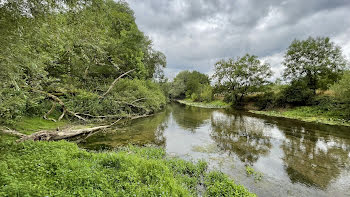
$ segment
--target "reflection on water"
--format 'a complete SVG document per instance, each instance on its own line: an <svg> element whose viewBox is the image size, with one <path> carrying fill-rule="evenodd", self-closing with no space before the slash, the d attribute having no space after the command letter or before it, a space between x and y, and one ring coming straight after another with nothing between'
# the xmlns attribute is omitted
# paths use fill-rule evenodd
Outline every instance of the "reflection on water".
<svg viewBox="0 0 350 197"><path fill-rule="evenodd" d="M268 154L272 145L270 139L271 137L264 133L264 126L262 122L258 122L251 118L247 116L239 115L231 116L227 116L221 113L214 112L213 116L211 118L211 123L212 131L210 135L212 138L218 145L221 149L227 151L231 154L232 153L239 157L242 162L248 163L252 165L254 163L258 160L260 156Z"/></svg>
<svg viewBox="0 0 350 197"><path fill-rule="evenodd" d="M246 186L260 196L350 196L350 128L313 124L277 118L269 118L250 114L231 111L206 109L185 106L178 104L171 104L163 112L151 117L134 121L128 126L115 130L109 130L92 136L81 142L80 146L91 149L111 148L131 143L139 145L154 144L165 147L168 153L177 155L186 159L206 159L212 168L216 168L230 175L237 182ZM262 181L257 182L245 175L245 165L249 165L258 171L263 173L264 177Z"/></svg>

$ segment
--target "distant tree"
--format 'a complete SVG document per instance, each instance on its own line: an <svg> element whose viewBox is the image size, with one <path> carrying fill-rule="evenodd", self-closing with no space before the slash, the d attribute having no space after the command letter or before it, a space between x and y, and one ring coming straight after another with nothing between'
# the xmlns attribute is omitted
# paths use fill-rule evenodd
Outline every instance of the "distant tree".
<svg viewBox="0 0 350 197"><path fill-rule="evenodd" d="M191 71L193 72L187 71L182 71L175 77L173 83L172 82L172 87L170 91L170 94L172 98L186 98L184 97L191 98L194 93L193 97L196 101L204 88L205 85L209 85L210 83L209 77L206 75L197 71Z"/></svg>
<svg viewBox="0 0 350 197"><path fill-rule="evenodd" d="M246 54L245 56L234 59L230 58L229 60L221 60L215 64L215 74L212 76L217 79L217 89L226 95L227 100L232 101L236 106L242 103L243 99L248 93L256 91L260 87L269 83L267 80L272 74L269 64L265 63L261 63L257 56Z"/></svg>
<svg viewBox="0 0 350 197"><path fill-rule="evenodd" d="M346 65L346 62L342 54L341 48L337 46L327 37L322 37L314 38L310 37L306 40L294 40L288 49L284 57L283 65L286 67L283 74L284 78L291 81L296 80L305 80L309 88L315 93L317 88L323 89L327 89L329 85L337 81L341 75Z"/></svg>

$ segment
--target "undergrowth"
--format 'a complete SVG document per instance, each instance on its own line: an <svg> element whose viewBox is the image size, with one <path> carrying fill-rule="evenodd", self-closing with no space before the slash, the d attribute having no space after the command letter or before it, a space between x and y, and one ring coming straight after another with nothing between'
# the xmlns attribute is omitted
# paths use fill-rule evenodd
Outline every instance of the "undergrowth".
<svg viewBox="0 0 350 197"><path fill-rule="evenodd" d="M126 147L114 152L90 152L78 148L76 144L64 141L56 142L33 142L15 143L13 138L6 135L0 135L0 196L195 196L199 195L210 196L256 196L242 186L236 184L225 175L219 172L207 172L207 164L202 161L194 163L175 158L167 158L164 149L151 147L140 148L132 146Z"/></svg>
<svg viewBox="0 0 350 197"><path fill-rule="evenodd" d="M209 102L195 102L190 99L187 99L183 100L178 100L178 102L186 105L198 107L205 108L226 108L230 107L230 104L220 100L216 100Z"/></svg>
<svg viewBox="0 0 350 197"><path fill-rule="evenodd" d="M303 107L298 107L291 109L287 109L283 111L276 111L272 110L264 111L250 111L250 112L269 116L280 117L295 119L300 120L307 122L314 122L332 125L337 125L350 126L350 124L349 120L344 119L340 114L339 116L339 112L335 110L325 110L319 106L301 106Z"/></svg>

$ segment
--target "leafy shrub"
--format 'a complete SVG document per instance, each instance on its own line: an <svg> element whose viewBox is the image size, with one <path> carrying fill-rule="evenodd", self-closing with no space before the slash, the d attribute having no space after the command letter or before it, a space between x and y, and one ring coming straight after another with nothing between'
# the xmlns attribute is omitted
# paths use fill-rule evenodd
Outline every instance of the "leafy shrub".
<svg viewBox="0 0 350 197"><path fill-rule="evenodd" d="M256 100L255 104L259 109L260 110L267 109L271 108L275 106L275 99L276 101L275 94L272 92L267 92L263 94L258 96L257 100Z"/></svg>
<svg viewBox="0 0 350 197"><path fill-rule="evenodd" d="M339 81L332 86L331 89L335 94L335 97L343 103L344 103L344 113L347 119L350 119L350 71L346 71L348 72L345 72L340 81Z"/></svg>
<svg viewBox="0 0 350 197"><path fill-rule="evenodd" d="M208 196L243 196L249 196L253 197L257 195L250 193L247 189L240 185L237 185L224 174L220 172L211 172L205 176L205 186L207 189L205 195Z"/></svg>
<svg viewBox="0 0 350 197"><path fill-rule="evenodd" d="M196 93L192 93L191 95L191 99L194 101L199 101L200 98L198 94Z"/></svg>
<svg viewBox="0 0 350 197"><path fill-rule="evenodd" d="M202 89L201 93L200 94L200 100L206 102L211 102L213 99L213 89L211 85L205 85Z"/></svg>
<svg viewBox="0 0 350 197"><path fill-rule="evenodd" d="M302 80L297 80L299 81L294 81L288 86L283 89L281 93L285 102L294 105L309 105L312 101L315 95L313 90L309 88L306 82Z"/></svg>

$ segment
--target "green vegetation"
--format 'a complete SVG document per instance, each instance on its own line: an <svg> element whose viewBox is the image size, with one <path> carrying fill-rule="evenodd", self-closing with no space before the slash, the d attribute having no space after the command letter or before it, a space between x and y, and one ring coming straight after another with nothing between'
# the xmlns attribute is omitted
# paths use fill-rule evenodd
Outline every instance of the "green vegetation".
<svg viewBox="0 0 350 197"><path fill-rule="evenodd" d="M67 121L54 122L49 120L46 120L40 117L24 117L26 118L22 118L20 121L16 122L15 126L12 128L24 134L26 134L28 135L36 132L42 130L53 130L59 127L65 126L67 123Z"/></svg>
<svg viewBox="0 0 350 197"><path fill-rule="evenodd" d="M2 47L0 54L0 119L2 124L13 124L23 116L42 116L48 112L48 118L60 119L64 117L68 119L78 119L110 115L117 116L151 113L161 108L166 102L162 92L153 79L162 76L162 69L166 64L166 58L162 53L153 49L151 40L138 29L133 12L124 1L100 0L74 1L65 1L20 0L16 1L6 1L0 4L0 43ZM123 77L130 80L118 80ZM80 118L76 115L85 116Z"/></svg>
<svg viewBox="0 0 350 197"><path fill-rule="evenodd" d="M116 152L91 153L80 149L73 143L63 141L57 142L36 142L14 143L12 137L0 135L0 196L195 196L201 193L207 196L255 196L242 186L237 185L224 174L217 172L206 173L207 163L200 161L196 164L175 158L166 158L164 150L159 148L139 148L131 146L123 148ZM203 190L199 190L199 185L204 185Z"/></svg>
<svg viewBox="0 0 350 197"><path fill-rule="evenodd" d="M283 85L279 82L264 87L263 91L259 92L254 99L258 110L267 110L265 111L252 111L252 112L266 115L290 118L311 122L317 122L335 125L349 125L350 117L350 112L349 108L350 104L349 97L349 72L347 63L341 52L341 48L337 46L328 38L311 38L301 41L295 40L289 47L285 55L284 63L285 69L283 75L287 83Z"/></svg>
<svg viewBox="0 0 350 197"><path fill-rule="evenodd" d="M173 99L179 99L190 98L195 101L204 101L208 102L212 101L213 95L213 91L211 86L210 85L210 81L208 76L197 71L182 71L176 76L171 84L170 83L169 96Z"/></svg>
<svg viewBox="0 0 350 197"><path fill-rule="evenodd" d="M257 172L255 169L250 166L246 166L246 174L249 176L253 176L255 180L256 181L260 181L262 179L263 175L261 172Z"/></svg>
<svg viewBox="0 0 350 197"><path fill-rule="evenodd" d="M178 100L178 102L183 104L196 107L207 108L227 108L231 106L230 104L220 100L216 100L209 102L194 102L194 101L190 99L186 99L184 100Z"/></svg>
<svg viewBox="0 0 350 197"><path fill-rule="evenodd" d="M315 38L309 37L308 39L300 41L301 40L294 40L288 48L284 58L284 63L285 69L283 75L286 79L293 81L302 81L305 85L306 89L310 89L315 96L316 90L319 89L326 90L331 85L339 79L346 66L346 61L339 46L337 46L327 37L321 37Z"/></svg>
<svg viewBox="0 0 350 197"><path fill-rule="evenodd" d="M258 111L250 110L250 112L257 114L265 115L270 116L287 118L299 120L307 122L312 122L333 125L337 125L350 126L350 121L346 119L339 118L339 114L343 113L340 109L337 113L335 110L329 111L327 111L318 106L301 106L303 107L298 107L290 109L284 109L281 111L272 110L264 111Z"/></svg>
<svg viewBox="0 0 350 197"><path fill-rule="evenodd" d="M344 107L342 108L343 112L348 120L350 120L350 71L346 71L348 72L345 72L341 79L331 87L331 90L334 91L335 97L337 99L344 104Z"/></svg>
<svg viewBox="0 0 350 197"><path fill-rule="evenodd" d="M245 96L250 93L255 92L262 86L268 83L267 79L272 75L272 72L269 64L261 63L257 56L247 54L242 57L238 57L236 60L231 58L228 60L221 60L215 64L215 72L214 76L217 80L217 91L225 95L225 101L230 102L234 105L237 106L241 105L244 100Z"/></svg>
<svg viewBox="0 0 350 197"><path fill-rule="evenodd" d="M226 108L230 105L242 106L248 95L252 96L260 110L278 109L292 107L281 112L271 111L254 111L256 113L334 124L350 125L350 74L340 48L327 38L311 38L301 41L295 40L287 50L283 64L285 68L284 75L285 85L268 83L272 73L269 64L261 62L257 56L251 55L223 60L216 63L214 77L217 81L215 88L211 86L211 80L208 76L197 71L181 71L171 83L166 80L162 70L166 65L166 56L153 48L151 40L138 29L133 12L125 1L101 0L72 1L42 0L16 0L0 2L0 123L25 134L31 134L39 130L52 130L78 120L86 124L103 119L115 119L147 115L163 109L169 99L186 99L178 101L187 105L208 108ZM200 161L195 164L179 159L167 158L163 149L126 147L114 152L90 152L78 148L76 144L62 141L58 142L31 142L15 143L16 138L0 134L0 196L194 196L198 195L211 196L255 196L242 186L236 184L221 172L207 172L207 163ZM257 160L259 154L265 154L271 143L267 141L250 143L245 150L234 150L242 162L248 154L251 162ZM210 114L203 109L200 114L198 109L193 109L189 116L174 113L175 120L184 122L190 117L205 121ZM218 121L212 125L222 133L213 139L218 142L231 138ZM255 170L247 166L247 174L261 177ZM199 151L211 151L211 147L194 147ZM331 95L317 94L318 90L322 91L331 90ZM244 142L258 139L239 136ZM225 96L225 101L214 100L215 96ZM259 143L266 143L259 146L262 150L254 150ZM201 122L191 125L192 130ZM255 135L262 133L257 131Z"/></svg>

